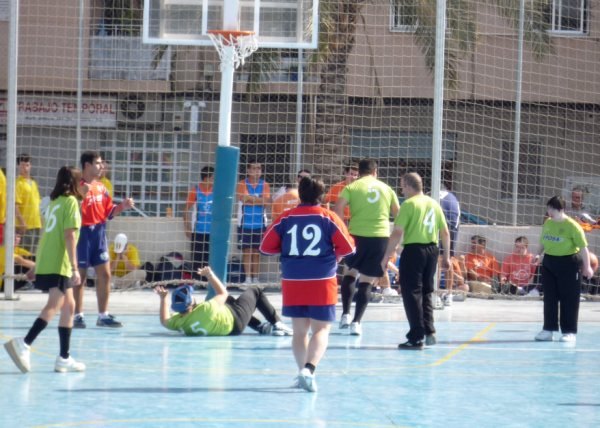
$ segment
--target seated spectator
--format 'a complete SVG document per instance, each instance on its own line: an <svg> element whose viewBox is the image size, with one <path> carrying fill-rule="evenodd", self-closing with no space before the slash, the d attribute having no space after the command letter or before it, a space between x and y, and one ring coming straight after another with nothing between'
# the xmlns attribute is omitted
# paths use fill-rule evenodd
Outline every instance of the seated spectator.
<svg viewBox="0 0 600 428"><path fill-rule="evenodd" d="M590 211L588 207L584 205L584 196L587 192L586 188L579 186L577 186L572 189L571 196L571 201L569 205L565 210L565 213L576 220L583 225L593 225L597 223L596 215Z"/></svg>
<svg viewBox="0 0 600 428"><path fill-rule="evenodd" d="M187 336L224 336L241 334L247 326L261 334L270 334L274 336L292 336L292 331L289 327L282 323L276 311L260 288L256 287L248 287L237 299L230 296L225 286L213 272L209 266L198 270L199 275L206 277L216 293L212 299L197 303L192 295L193 287L184 285L179 287L171 294L171 310L177 314L170 315L167 300L169 293L164 287L158 286L154 289L160 298L160 310L159 314L161 323L167 329L181 332ZM262 323L252 315L257 309L267 320Z"/></svg>
<svg viewBox="0 0 600 428"><path fill-rule="evenodd" d="M465 281L460 265L461 261L457 257L451 256L450 261L450 267L448 270L444 271L441 265L442 256L440 254L438 261L438 278L439 288L447 291L441 296L445 306L451 306L453 302L453 290L464 292L468 292L469 288ZM464 256L459 256L462 258L462 262L464 265Z"/></svg>
<svg viewBox="0 0 600 428"><path fill-rule="evenodd" d="M138 250L133 244L129 243L126 235L121 233L115 236L115 241L109 245L109 252L111 263L111 271L114 288L125 288L140 284L146 280L146 271L142 269Z"/></svg>
<svg viewBox="0 0 600 428"><path fill-rule="evenodd" d="M27 250L19 246L21 241L21 234L15 232L14 239L14 248L13 252L14 268L14 274L23 274L35 267L35 263L33 260L33 255ZM1 244L0 249L0 290L3 290L4 281L3 276L5 272L5 246ZM27 281L20 280L14 282L14 289L16 290L25 286L29 282Z"/></svg>
<svg viewBox="0 0 600 428"><path fill-rule="evenodd" d="M470 291L476 293L490 294L498 289L498 279L500 272L499 265L494 255L486 251L486 238L478 235L471 236L471 251L464 256L464 260L460 258L463 263L460 267L466 278Z"/></svg>
<svg viewBox="0 0 600 428"><path fill-rule="evenodd" d="M539 295L539 292L533 282L539 258L528 252L528 239L523 236L519 236L515 241L513 252L506 257L502 264L501 275L502 291L512 294L524 295L530 293L533 295Z"/></svg>

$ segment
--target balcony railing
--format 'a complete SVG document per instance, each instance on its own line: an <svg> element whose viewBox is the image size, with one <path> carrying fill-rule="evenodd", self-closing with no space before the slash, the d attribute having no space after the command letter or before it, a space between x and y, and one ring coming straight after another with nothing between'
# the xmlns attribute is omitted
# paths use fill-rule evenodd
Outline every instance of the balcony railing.
<svg viewBox="0 0 600 428"><path fill-rule="evenodd" d="M152 65L156 57L157 46L143 44L141 37L119 36L92 36L90 42L89 75L89 79L102 80L168 80L170 71L170 47L164 54L156 67Z"/></svg>

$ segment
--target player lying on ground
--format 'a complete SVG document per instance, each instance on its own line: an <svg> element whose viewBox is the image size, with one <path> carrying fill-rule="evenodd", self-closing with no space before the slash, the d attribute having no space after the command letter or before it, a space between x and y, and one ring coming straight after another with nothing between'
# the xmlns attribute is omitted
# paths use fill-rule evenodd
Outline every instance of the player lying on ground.
<svg viewBox="0 0 600 428"><path fill-rule="evenodd" d="M185 285L178 287L171 295L171 310L177 313L171 316L167 304L168 291L163 286L157 286L154 291L160 296L160 320L162 325L170 330L177 330L188 336L216 336L239 335L248 326L261 334L271 334L275 336L284 336L292 334L292 330L282 323L276 311L259 287L251 287L244 291L237 299L230 296L225 286L213 272L210 267L205 267L198 270L198 274L206 277L217 294L210 300L197 303L192 295L193 287ZM267 321L263 323L252 315L257 309Z"/></svg>

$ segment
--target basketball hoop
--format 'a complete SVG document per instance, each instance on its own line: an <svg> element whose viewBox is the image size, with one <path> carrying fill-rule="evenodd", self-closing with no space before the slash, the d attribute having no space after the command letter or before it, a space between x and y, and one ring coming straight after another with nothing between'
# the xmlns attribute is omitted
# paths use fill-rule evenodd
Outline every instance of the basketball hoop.
<svg viewBox="0 0 600 428"><path fill-rule="evenodd" d="M208 34L218 52L221 62L221 71L224 64L228 64L233 65L234 69L244 64L245 59L258 49L258 40L253 31L225 30L209 30ZM233 49L226 49L230 47Z"/></svg>

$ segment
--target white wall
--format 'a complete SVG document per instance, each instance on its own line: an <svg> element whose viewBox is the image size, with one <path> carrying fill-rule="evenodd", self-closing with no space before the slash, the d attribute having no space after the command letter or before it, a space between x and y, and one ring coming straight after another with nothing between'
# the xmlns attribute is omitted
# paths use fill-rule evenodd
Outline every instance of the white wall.
<svg viewBox="0 0 600 428"><path fill-rule="evenodd" d="M183 254L186 259L190 259L189 246L189 241L184 232L183 219L177 218L153 217L149 218L127 217L118 217L109 222L108 233L109 243L117 233L125 233L131 242L138 247L141 261L157 262L161 256L172 251L177 251ZM531 253L539 251L539 237L541 226L525 226L521 227L503 226L487 226L463 225L460 229L456 250L456 254L464 254L469 251L470 236L478 234L487 238L487 247L496 257L500 262L511 252L516 236L526 236L529 240ZM279 271L278 258L262 256L261 261L262 265L260 279L264 282L275 282L279 280ZM596 254L600 253L600 231L596 230L586 234L590 250ZM233 222L230 249L230 255L237 257L241 260L241 253L237 247L235 222Z"/></svg>

